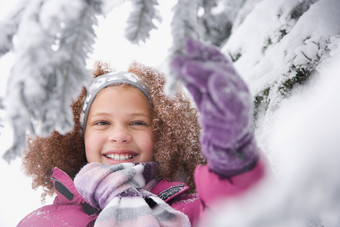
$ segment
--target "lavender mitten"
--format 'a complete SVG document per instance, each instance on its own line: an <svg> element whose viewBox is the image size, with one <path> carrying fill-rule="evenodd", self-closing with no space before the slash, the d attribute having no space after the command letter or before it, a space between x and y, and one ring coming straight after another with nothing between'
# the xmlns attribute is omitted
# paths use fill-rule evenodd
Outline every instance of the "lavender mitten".
<svg viewBox="0 0 340 227"><path fill-rule="evenodd" d="M258 159L258 152L253 132L252 105L251 97L246 84L234 69L232 65L220 51L214 47L205 45L193 39L189 39L186 44L186 54L175 56L171 64L172 69L182 80L192 95L200 113L200 122L203 130L201 138L202 152L207 158L210 170L224 177L231 177L250 170L254 167Z"/></svg>

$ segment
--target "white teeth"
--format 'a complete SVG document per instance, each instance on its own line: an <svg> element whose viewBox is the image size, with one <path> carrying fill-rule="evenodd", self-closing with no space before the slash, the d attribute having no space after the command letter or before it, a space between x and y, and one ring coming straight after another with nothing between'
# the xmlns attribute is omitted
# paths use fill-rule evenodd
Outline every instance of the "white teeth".
<svg viewBox="0 0 340 227"><path fill-rule="evenodd" d="M106 154L105 156L116 161L123 161L131 159L135 156L127 154Z"/></svg>

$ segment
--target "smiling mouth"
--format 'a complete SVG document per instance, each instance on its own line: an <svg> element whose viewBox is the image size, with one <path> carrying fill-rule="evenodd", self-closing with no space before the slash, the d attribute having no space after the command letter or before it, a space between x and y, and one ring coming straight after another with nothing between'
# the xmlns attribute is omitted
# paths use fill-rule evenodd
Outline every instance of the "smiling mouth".
<svg viewBox="0 0 340 227"><path fill-rule="evenodd" d="M133 159L135 156L136 158L136 155L128 154L105 154L104 156L115 161L125 161Z"/></svg>

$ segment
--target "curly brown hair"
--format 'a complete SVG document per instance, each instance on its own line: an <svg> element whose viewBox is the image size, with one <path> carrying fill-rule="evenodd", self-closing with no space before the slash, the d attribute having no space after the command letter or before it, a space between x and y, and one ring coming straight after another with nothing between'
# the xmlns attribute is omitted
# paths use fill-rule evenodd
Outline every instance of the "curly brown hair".
<svg viewBox="0 0 340 227"><path fill-rule="evenodd" d="M170 180L178 180L185 181L191 188L190 192L195 191L193 176L194 169L199 164L205 164L206 160L201 153L200 149L199 139L200 129L198 121L198 112L187 97L181 91L174 97L168 97L164 93L165 76L152 68L135 62L130 65L128 71L134 73L144 80L148 86L150 95L153 102L152 111L152 125L154 136L154 156L155 160L159 165L158 177ZM86 91L85 88L78 98L72 105L74 122L76 123L72 131L65 135L62 135L57 132L53 132L51 136L47 138L36 137L38 138L28 140L28 148L23 159L23 166L25 173L33 178L32 188L36 189L37 187L42 186L44 191L43 197L47 194L52 195L54 191L53 185L50 179L54 167L57 167L64 171L73 179L80 169L86 162L85 151L83 137L79 121L80 114ZM108 72L113 71L107 63L97 62L93 74L96 77Z"/></svg>

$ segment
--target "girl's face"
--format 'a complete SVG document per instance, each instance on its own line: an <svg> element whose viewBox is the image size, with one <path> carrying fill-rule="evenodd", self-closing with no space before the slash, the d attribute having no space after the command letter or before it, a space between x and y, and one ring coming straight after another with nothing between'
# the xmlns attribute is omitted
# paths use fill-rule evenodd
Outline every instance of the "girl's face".
<svg viewBox="0 0 340 227"><path fill-rule="evenodd" d="M116 164L126 162L130 162L139 163L153 161L153 140L152 136L150 103L143 93L136 88L129 86L114 86L105 88L98 93L90 108L84 137L86 157L88 162L97 162L108 165Z"/></svg>

